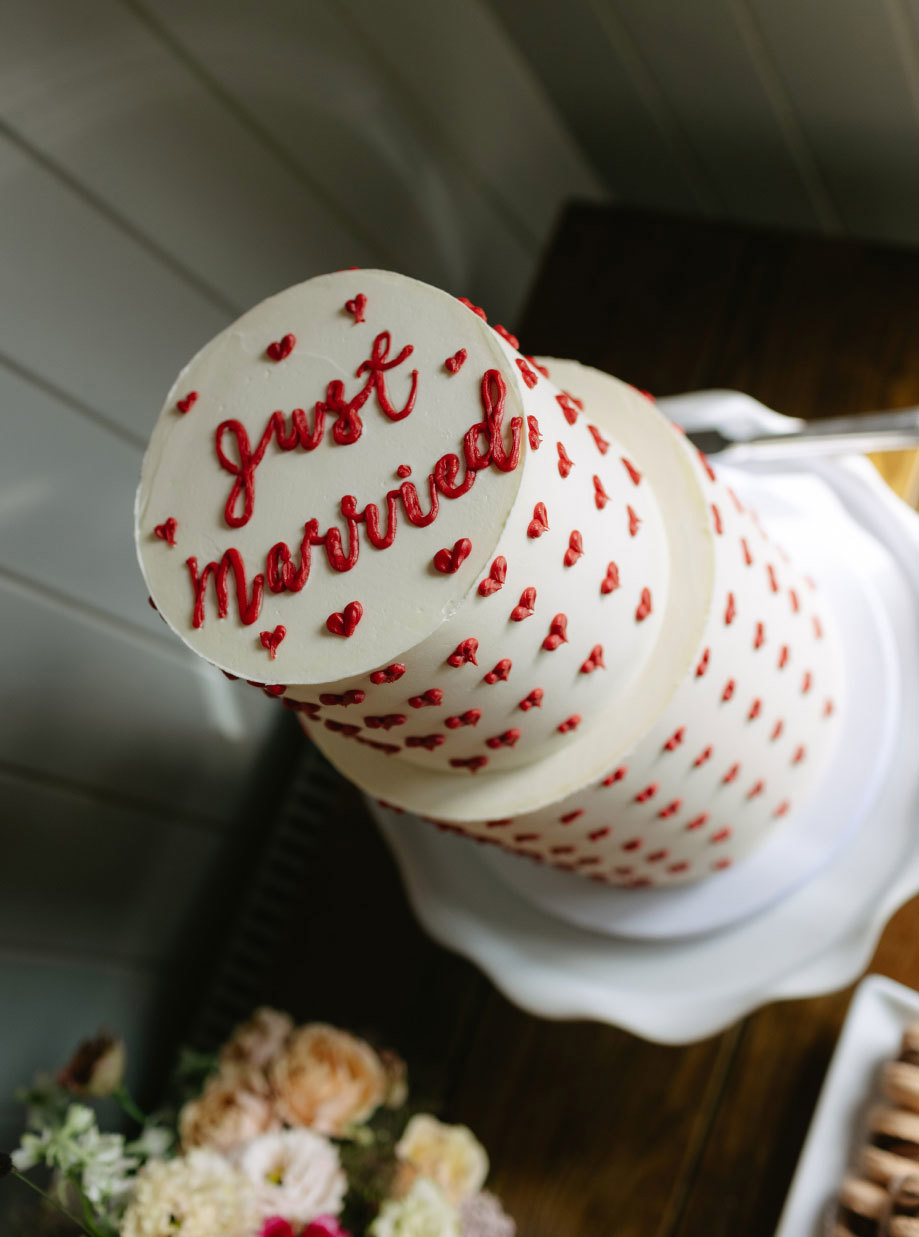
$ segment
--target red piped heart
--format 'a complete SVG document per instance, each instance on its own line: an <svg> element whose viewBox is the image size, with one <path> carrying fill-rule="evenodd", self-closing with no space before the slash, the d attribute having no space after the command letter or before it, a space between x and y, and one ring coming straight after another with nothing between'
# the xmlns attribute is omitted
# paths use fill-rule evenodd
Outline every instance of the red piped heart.
<svg viewBox="0 0 919 1237"><path fill-rule="evenodd" d="M516 360L516 364L527 387L531 389L537 384L538 380L536 375L523 359L518 357Z"/></svg>
<svg viewBox="0 0 919 1237"><path fill-rule="evenodd" d="M709 815L707 812L703 812L688 822L685 828L689 831L694 831L704 826L709 821Z"/></svg>
<svg viewBox="0 0 919 1237"><path fill-rule="evenodd" d="M558 461L558 470L560 475L563 479L568 477L574 465L573 461L569 457L563 444L557 441Z"/></svg>
<svg viewBox="0 0 919 1237"><path fill-rule="evenodd" d="M440 705L443 699L443 691L439 688L428 689L422 694L411 697L408 702L411 707L417 708Z"/></svg>
<svg viewBox="0 0 919 1237"><path fill-rule="evenodd" d="M576 729L580 724L582 720L581 716L577 714L573 714L564 721L558 725L557 730L559 733L564 734Z"/></svg>
<svg viewBox="0 0 919 1237"><path fill-rule="evenodd" d="M446 742L446 736L439 734L431 734L423 736L410 736L405 739L405 746L408 748L423 748L430 751L434 750Z"/></svg>
<svg viewBox="0 0 919 1237"><path fill-rule="evenodd" d="M762 794L765 789L765 782L761 779L756 781L747 793L746 798L750 800Z"/></svg>
<svg viewBox="0 0 919 1237"><path fill-rule="evenodd" d="M589 424L587 427L593 439L598 450L602 454L606 454L609 448L610 444L602 435L596 426Z"/></svg>
<svg viewBox="0 0 919 1237"><path fill-rule="evenodd" d="M510 617L511 621L522 621L534 613L535 600L537 595L536 589L532 587L527 587L521 594L518 605L512 611Z"/></svg>
<svg viewBox="0 0 919 1237"><path fill-rule="evenodd" d="M614 591L620 587L620 579L618 566L614 561L608 564L606 575L601 583L600 589L601 593L605 595Z"/></svg>
<svg viewBox="0 0 919 1237"><path fill-rule="evenodd" d="M453 550L443 549L438 550L433 559L433 564L436 570L444 574L451 574L456 572L471 552L472 546L471 541L467 538L461 538L454 543Z"/></svg>
<svg viewBox="0 0 919 1237"><path fill-rule="evenodd" d="M537 687L532 690L524 699L519 702L518 707L521 710L526 712L535 707L541 707L542 702L544 695L544 689Z"/></svg>
<svg viewBox="0 0 919 1237"><path fill-rule="evenodd" d="M603 648L601 644L597 644L591 650L588 656L582 664L579 671L584 674L589 674L599 668L605 668L603 657Z"/></svg>
<svg viewBox="0 0 919 1237"><path fill-rule="evenodd" d="M642 478L642 474L627 458L622 456L621 461L634 485L638 486L641 482Z"/></svg>
<svg viewBox="0 0 919 1237"><path fill-rule="evenodd" d="M818 616L812 616L812 623L814 634L816 639L821 640L823 639L823 631L821 622Z"/></svg>
<svg viewBox="0 0 919 1237"><path fill-rule="evenodd" d="M766 568L769 581L770 588L773 593L777 593L780 587L777 578L775 570L772 564L767 564Z"/></svg>
<svg viewBox="0 0 919 1237"><path fill-rule="evenodd" d="M372 729L381 729L389 730L397 726L404 725L407 721L406 715L399 713L365 716L364 721L367 726Z"/></svg>
<svg viewBox="0 0 919 1237"><path fill-rule="evenodd" d="M724 618L725 625L729 625L733 622L737 612L735 600L733 592L729 592L728 594Z"/></svg>
<svg viewBox="0 0 919 1237"><path fill-rule="evenodd" d="M450 374L455 375L461 368L467 358L467 349L461 348L452 356L447 358L444 363L445 368Z"/></svg>
<svg viewBox="0 0 919 1237"><path fill-rule="evenodd" d="M705 454L700 449L697 453L701 465L707 476L710 481L715 482L716 480L716 476Z"/></svg>
<svg viewBox="0 0 919 1237"><path fill-rule="evenodd" d="M367 297L363 294L357 294L356 298L346 301L344 309L353 316L354 324L365 322L364 313L367 303Z"/></svg>
<svg viewBox="0 0 919 1237"><path fill-rule="evenodd" d="M512 665L511 659L506 658L500 660L491 671L487 672L483 677L485 682L492 685L499 681L507 681Z"/></svg>
<svg viewBox="0 0 919 1237"><path fill-rule="evenodd" d="M602 827L588 833L588 838L593 841L599 841L609 836L612 831L611 827Z"/></svg>
<svg viewBox="0 0 919 1237"><path fill-rule="evenodd" d="M577 530L573 530L569 537L569 544L563 559L564 564L567 568L573 566L583 554L583 542L581 533Z"/></svg>
<svg viewBox="0 0 919 1237"><path fill-rule="evenodd" d="M321 704L328 706L338 706L345 707L351 705L360 705L365 700L366 696L365 691L358 689L352 689L341 694L329 693L321 693L319 698Z"/></svg>
<svg viewBox="0 0 919 1237"><path fill-rule="evenodd" d="M265 631L260 633L259 638L261 645L268 651L271 661L276 658L277 649L286 636L286 628L282 625L277 625L273 632Z"/></svg>
<svg viewBox="0 0 919 1237"><path fill-rule="evenodd" d="M651 783L635 795L635 802L639 803L643 803L651 799L658 791L658 783Z"/></svg>
<svg viewBox="0 0 919 1237"><path fill-rule="evenodd" d="M548 520L546 508L544 503L538 502L535 506L532 520L530 522L527 529L527 536L532 539L536 539L549 530Z"/></svg>
<svg viewBox="0 0 919 1237"><path fill-rule="evenodd" d="M621 766L612 773L602 780L603 787L609 787L624 779L628 771L626 766Z"/></svg>
<svg viewBox="0 0 919 1237"><path fill-rule="evenodd" d="M722 779L722 784L729 784L736 780L740 770L740 763L734 763L727 772Z"/></svg>
<svg viewBox="0 0 919 1237"><path fill-rule="evenodd" d="M332 719L325 719L324 726L329 730L336 733L340 733L344 737L353 737L359 734L361 728L355 725L342 723Z"/></svg>
<svg viewBox="0 0 919 1237"><path fill-rule="evenodd" d="M661 819L668 819L677 813L682 805L682 799L677 798L663 808L658 811L657 816Z"/></svg>
<svg viewBox="0 0 919 1237"><path fill-rule="evenodd" d="M456 668L468 663L477 665L476 657L475 655L478 649L478 640L472 636L460 642L447 659L448 664Z"/></svg>
<svg viewBox="0 0 919 1237"><path fill-rule="evenodd" d="M458 301L469 309L484 321L487 322L487 316L485 312L482 308L475 305L467 298L463 297L457 297Z"/></svg>
<svg viewBox="0 0 919 1237"><path fill-rule="evenodd" d="M693 763L694 767L700 767L712 757L714 748L710 744L697 756Z"/></svg>
<svg viewBox="0 0 919 1237"><path fill-rule="evenodd" d="M639 605L636 609L635 618L636 622L642 622L652 613L652 599L650 590L644 587L641 592Z"/></svg>
<svg viewBox="0 0 919 1237"><path fill-rule="evenodd" d="M563 643L568 643L567 630L567 616L563 613L559 613L553 619L550 625L549 633L542 642L542 647L549 651L554 651Z"/></svg>
<svg viewBox="0 0 919 1237"><path fill-rule="evenodd" d="M606 492L599 476L593 475L594 497L597 509L602 510L609 501L609 496Z"/></svg>
<svg viewBox="0 0 919 1237"><path fill-rule="evenodd" d="M353 634L363 615L363 608L360 602L355 601L347 604L343 612L335 612L327 617L326 624L328 631L335 635L347 638Z"/></svg>
<svg viewBox="0 0 919 1237"><path fill-rule="evenodd" d="M630 505L627 506L628 520L628 526L629 534L634 537L637 533L641 524L641 519Z"/></svg>
<svg viewBox="0 0 919 1237"><path fill-rule="evenodd" d="M808 670L803 674L801 689L801 694L806 694L811 690L813 679L812 672Z"/></svg>
<svg viewBox="0 0 919 1237"><path fill-rule="evenodd" d="M285 697L281 702L284 707L292 711L305 713L308 718L315 720L319 718L319 708L314 702L296 701Z"/></svg>
<svg viewBox="0 0 919 1237"><path fill-rule="evenodd" d="M183 398L178 400L176 406L177 410L183 414L187 414L198 399L198 393L195 391L191 391Z"/></svg>
<svg viewBox="0 0 919 1237"><path fill-rule="evenodd" d="M449 761L451 767L465 769L474 774L484 767L488 764L488 757L484 756L476 756L467 758L454 758Z"/></svg>
<svg viewBox="0 0 919 1237"><path fill-rule="evenodd" d="M740 539L745 565L749 566L753 565L753 558L748 544L745 538Z"/></svg>
<svg viewBox="0 0 919 1237"><path fill-rule="evenodd" d="M376 685L395 682L405 674L406 668L404 664L400 663L394 663L386 667L378 670L371 673L369 677L371 682Z"/></svg>
<svg viewBox="0 0 919 1237"><path fill-rule="evenodd" d="M412 472L411 466L404 464L397 466L396 474L400 479L404 479L410 476Z"/></svg>
<svg viewBox="0 0 919 1237"><path fill-rule="evenodd" d="M806 751L805 747L802 745L796 749L793 755L791 763L794 765L801 763L805 757Z"/></svg>
<svg viewBox="0 0 919 1237"><path fill-rule="evenodd" d="M159 539L165 541L168 546L174 547L176 543L175 536L178 524L175 518L170 517L163 523L154 527L154 535Z"/></svg>
<svg viewBox="0 0 919 1237"><path fill-rule="evenodd" d="M764 625L760 620L756 624L753 645L755 651L762 647L765 642L765 632Z"/></svg>
<svg viewBox="0 0 919 1237"><path fill-rule="evenodd" d="M528 437L529 445L532 450L537 451L542 441L542 436L536 416L527 415Z"/></svg>
<svg viewBox="0 0 919 1237"><path fill-rule="evenodd" d="M270 343L266 350L266 354L271 361L275 362L279 362L285 359L293 350L296 344L296 338L293 334L289 333L283 336L281 340Z"/></svg>
<svg viewBox="0 0 919 1237"><path fill-rule="evenodd" d="M747 717L748 720L755 720L760 715L762 708L762 702L759 698L755 698L752 703L749 711Z"/></svg>
<svg viewBox="0 0 919 1237"><path fill-rule="evenodd" d="M513 747L521 736L521 731L516 728L510 728L501 734L490 737L485 741L487 746L492 749L497 749L501 747Z"/></svg>
<svg viewBox="0 0 919 1237"><path fill-rule="evenodd" d="M583 815L584 815L584 809L576 809L562 815L559 819L561 824L567 825L572 823Z"/></svg>
<svg viewBox="0 0 919 1237"><path fill-rule="evenodd" d="M734 679L729 679L724 687L721 698L722 702L728 702L734 695L736 685Z"/></svg>
<svg viewBox="0 0 919 1237"><path fill-rule="evenodd" d="M704 650L696 667L695 674L697 678L703 677L708 668L711 655L710 649L706 647Z"/></svg>
<svg viewBox="0 0 919 1237"><path fill-rule="evenodd" d="M358 736L356 740L359 743L382 752L388 756L396 753L401 750L398 744L390 744L377 741Z"/></svg>
<svg viewBox="0 0 919 1237"><path fill-rule="evenodd" d="M777 818L786 815L790 809L790 801L784 800L778 805L772 815Z"/></svg>
<svg viewBox="0 0 919 1237"><path fill-rule="evenodd" d="M446 727L452 730L464 726L476 726L482 715L481 710L477 709L470 709L460 715L455 715L447 718L444 723Z"/></svg>
<svg viewBox="0 0 919 1237"><path fill-rule="evenodd" d="M680 727L674 733L664 744L664 751L673 751L682 744L685 733L685 727Z"/></svg>
<svg viewBox="0 0 919 1237"><path fill-rule="evenodd" d="M709 506L712 514L713 524L716 535L723 535L723 523L719 508L714 503Z"/></svg>
<svg viewBox="0 0 919 1237"><path fill-rule="evenodd" d="M478 592L480 596L488 596L501 589L506 579L507 564L504 556L498 556L492 564L488 576L479 583Z"/></svg>
<svg viewBox="0 0 919 1237"><path fill-rule="evenodd" d="M509 343L512 348L519 349L520 345L517 337L501 324L494 324L493 329L503 338Z"/></svg>
<svg viewBox="0 0 919 1237"><path fill-rule="evenodd" d="M574 424L578 416L578 408L584 406L567 392L563 391L556 395L556 400L560 407L564 415L566 420L570 425Z"/></svg>

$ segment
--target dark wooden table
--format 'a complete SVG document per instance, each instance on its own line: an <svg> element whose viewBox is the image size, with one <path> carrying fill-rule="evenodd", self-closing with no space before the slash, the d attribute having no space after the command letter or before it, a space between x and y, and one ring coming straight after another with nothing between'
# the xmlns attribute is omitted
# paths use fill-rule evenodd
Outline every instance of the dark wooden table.
<svg viewBox="0 0 919 1237"><path fill-rule="evenodd" d="M469 1123L491 1151L494 1187L518 1221L520 1237L765 1237L772 1235L851 992L763 1008L719 1036L684 1048L660 1047L605 1025L545 1022L515 1009L472 966L428 940L412 919L393 866L353 792L341 783L307 882L291 911L290 947L280 951L258 994L307 1017L334 1020L397 1046L412 1065L414 1094L450 1120ZM519 332L527 352L576 357L661 395L704 387L738 387L780 411L809 416L919 403L919 255L866 245L778 234L577 205L567 212L545 262ZM919 899L906 905L888 925L870 969L919 986Z"/></svg>

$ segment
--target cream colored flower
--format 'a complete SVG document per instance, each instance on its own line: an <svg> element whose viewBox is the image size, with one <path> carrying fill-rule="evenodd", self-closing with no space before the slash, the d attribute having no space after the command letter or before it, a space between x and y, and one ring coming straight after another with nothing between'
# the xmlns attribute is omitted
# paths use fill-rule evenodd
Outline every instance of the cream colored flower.
<svg viewBox="0 0 919 1237"><path fill-rule="evenodd" d="M305 1127L265 1134L255 1139L239 1151L236 1158L241 1170L253 1187L259 1221L278 1215L296 1225L305 1225L322 1215L338 1216L347 1188L346 1177L341 1167L337 1148L322 1136Z"/></svg>
<svg viewBox="0 0 919 1237"><path fill-rule="evenodd" d="M281 1050L293 1029L294 1023L289 1014L264 1006L257 1009L247 1021L239 1025L219 1053L220 1072L227 1072L230 1068L238 1066L264 1070Z"/></svg>
<svg viewBox="0 0 919 1237"><path fill-rule="evenodd" d="M269 1078L276 1095L276 1112L289 1124L307 1126L332 1137L345 1135L349 1126L366 1121L381 1103L386 1093L386 1075L378 1055L366 1042L328 1025L316 1023L304 1026L295 1031L269 1069Z"/></svg>
<svg viewBox="0 0 919 1237"><path fill-rule="evenodd" d="M460 1125L447 1125L426 1114L420 1114L411 1118L395 1150L399 1160L417 1173L436 1182L452 1203L457 1204L480 1190L488 1174L489 1164L486 1151L467 1127Z"/></svg>
<svg viewBox="0 0 919 1237"><path fill-rule="evenodd" d="M138 1172L135 1193L122 1222L119 1237L217 1237L252 1237L257 1221L252 1188L245 1176L226 1160L211 1150L197 1148L184 1156L168 1161L151 1161Z"/></svg>
<svg viewBox="0 0 919 1237"><path fill-rule="evenodd" d="M210 1079L199 1097L185 1104L179 1113L179 1132L183 1150L197 1146L210 1147L223 1154L261 1134L279 1127L280 1121L275 1113L269 1088L263 1074L241 1069L229 1074L219 1074Z"/></svg>
<svg viewBox="0 0 919 1237"><path fill-rule="evenodd" d="M368 1237L462 1237L458 1213L438 1186L428 1178L418 1177L407 1195L399 1200L391 1199L384 1203L377 1217L368 1230Z"/></svg>
<svg viewBox="0 0 919 1237"><path fill-rule="evenodd" d="M516 1227L514 1220L505 1212L499 1200L493 1195L487 1192L481 1192L464 1199L459 1209L462 1237L515 1237Z"/></svg>

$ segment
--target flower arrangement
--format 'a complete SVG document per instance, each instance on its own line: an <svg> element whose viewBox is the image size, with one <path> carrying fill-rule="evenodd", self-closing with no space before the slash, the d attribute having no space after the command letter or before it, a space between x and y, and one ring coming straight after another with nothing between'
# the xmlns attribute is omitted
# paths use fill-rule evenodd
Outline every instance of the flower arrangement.
<svg viewBox="0 0 919 1237"><path fill-rule="evenodd" d="M445 1124L430 1114L409 1112L405 1064L401 1059L335 1027L315 1022L297 1027L286 1013L262 1007L235 1031L213 1059L186 1053L180 1076L185 1079L186 1098L171 1112L147 1118L124 1090L124 1044L104 1033L84 1044L55 1079L44 1077L19 1097L27 1104L27 1131L13 1154L0 1153L0 1175L14 1176L37 1191L85 1237L514 1237L515 1225L492 1194L482 1190L490 1167L485 1150L465 1126ZM92 1100L112 1096L140 1128L135 1138L100 1130ZM27 1174L40 1165L53 1173L48 1193Z"/></svg>

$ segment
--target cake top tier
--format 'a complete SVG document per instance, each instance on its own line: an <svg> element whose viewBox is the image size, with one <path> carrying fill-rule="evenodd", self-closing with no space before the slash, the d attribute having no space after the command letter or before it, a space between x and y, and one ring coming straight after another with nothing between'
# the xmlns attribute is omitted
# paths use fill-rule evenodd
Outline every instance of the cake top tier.
<svg viewBox="0 0 919 1237"><path fill-rule="evenodd" d="M204 347L182 372L169 394L145 456L136 510L138 554L152 596L164 619L196 652L233 674L258 681L306 684L337 681L387 663L424 640L451 616L486 571L517 494L527 438L523 399L525 374L512 364L510 347L471 308L442 291L389 272L363 270L333 273L286 290L255 307Z"/></svg>

